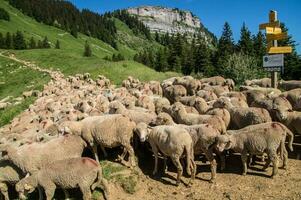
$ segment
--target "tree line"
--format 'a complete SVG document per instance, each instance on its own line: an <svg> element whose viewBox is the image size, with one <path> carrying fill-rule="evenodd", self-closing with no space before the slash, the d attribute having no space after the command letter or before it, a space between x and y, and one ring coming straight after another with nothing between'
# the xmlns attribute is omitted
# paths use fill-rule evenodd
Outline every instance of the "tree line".
<svg viewBox="0 0 301 200"><path fill-rule="evenodd" d="M42 49L51 48L50 41L49 43L48 39L46 35L43 40L40 40L36 41L32 36L29 41L26 41L26 40L22 32L20 31L16 31L18 32L12 33L8 32L5 34L0 33L0 49L13 49L17 50L32 49ZM60 44L59 40L57 40L55 46L56 49L60 49Z"/></svg>
<svg viewBox="0 0 301 200"><path fill-rule="evenodd" d="M10 15L9 14L5 9L1 8L0 9L0 20L3 20L10 21Z"/></svg>
<svg viewBox="0 0 301 200"><path fill-rule="evenodd" d="M201 76L210 76L221 75L228 78L234 78L237 83L242 83L244 79L259 78L266 74L262 66L262 58L266 53L266 39L262 31L253 36L245 24L242 25L239 42L235 43L233 38L233 34L230 25L226 22L223 27L223 31L221 36L217 42L216 47L212 47L208 46L201 35L197 35L192 38L179 34L176 35L162 34L155 33L154 39L163 46L160 49L154 52L154 49L147 49L134 55L134 60L144 64L158 71L172 71L181 72L186 75L194 74ZM283 46L290 45L294 48L293 53L285 56L285 70L282 76L287 79L300 79L301 69L301 60L294 49L296 45L291 36L290 36L285 40L278 43ZM288 31L284 24L281 24L282 30Z"/></svg>
<svg viewBox="0 0 301 200"><path fill-rule="evenodd" d="M76 38L79 32L89 36L97 38L111 45L112 47L117 48L116 37L116 29L115 24L112 18L110 18L108 14L101 15L93 12L87 9L79 10L71 3L67 1L53 0L9 0L10 5L20 10L25 14L33 18L39 22L49 25L55 26L64 30L70 33Z"/></svg>

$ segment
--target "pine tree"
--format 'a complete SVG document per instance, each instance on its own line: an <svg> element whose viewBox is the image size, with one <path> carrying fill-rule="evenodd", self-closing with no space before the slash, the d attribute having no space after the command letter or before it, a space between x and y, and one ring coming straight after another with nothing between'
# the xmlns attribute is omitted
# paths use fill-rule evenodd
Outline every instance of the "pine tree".
<svg viewBox="0 0 301 200"><path fill-rule="evenodd" d="M262 67L262 58L266 53L266 46L265 46L266 44L265 37L263 33L259 31L256 36L253 36L254 51L254 55L256 58L258 62L258 66L261 67Z"/></svg>
<svg viewBox="0 0 301 200"><path fill-rule="evenodd" d="M160 43L160 37L157 31L155 33L155 41L159 43Z"/></svg>
<svg viewBox="0 0 301 200"><path fill-rule="evenodd" d="M36 42L32 36L30 40L29 47L30 49L34 49L38 47L37 46Z"/></svg>
<svg viewBox="0 0 301 200"><path fill-rule="evenodd" d="M234 52L235 44L234 46L233 34L230 26L228 22L225 22L223 29L223 31L218 43L218 52L219 56L223 56L233 54Z"/></svg>
<svg viewBox="0 0 301 200"><path fill-rule="evenodd" d="M40 40L38 40L38 43L37 48L42 49L43 47L43 42Z"/></svg>
<svg viewBox="0 0 301 200"><path fill-rule="evenodd" d="M288 36L286 39L278 41L278 46L292 46L293 50L293 52L289 54L285 54L284 63L284 72L283 76L285 79L289 79L300 80L301 78L300 73L301 75L301 59L299 55L297 54L296 49L296 43L293 39L291 35L288 35ZM287 32L289 31L287 27L286 27L284 23L281 23L281 26L282 32Z"/></svg>
<svg viewBox="0 0 301 200"><path fill-rule="evenodd" d="M215 71L215 75L221 74L223 73L223 69L227 62L228 57L234 53L235 48L232 31L230 26L228 22L225 22L222 34L218 42L217 51L214 57L213 61L216 68L214 71Z"/></svg>
<svg viewBox="0 0 301 200"><path fill-rule="evenodd" d="M5 49L5 45L6 47L5 43L5 39L2 33L0 33L0 49Z"/></svg>
<svg viewBox="0 0 301 200"><path fill-rule="evenodd" d="M45 48L50 48L51 47L47 37L46 35L42 43L42 47Z"/></svg>
<svg viewBox="0 0 301 200"><path fill-rule="evenodd" d="M7 32L6 36L5 45L6 49L13 49L14 45L13 44L13 40L10 32Z"/></svg>
<svg viewBox="0 0 301 200"><path fill-rule="evenodd" d="M15 35L14 34L13 39L14 49L19 50L27 49L26 48L26 43L22 32L21 31L17 31Z"/></svg>
<svg viewBox="0 0 301 200"><path fill-rule="evenodd" d="M86 41L84 51L84 56L87 57L91 57L92 55L92 51L90 46L88 42L89 41ZM112 55L115 57L115 54ZM114 62L113 58L112 59Z"/></svg>
<svg viewBox="0 0 301 200"><path fill-rule="evenodd" d="M57 39L55 47L56 49L60 49L60 41L58 40Z"/></svg>
<svg viewBox="0 0 301 200"><path fill-rule="evenodd" d="M238 52L240 52L249 55L253 55L253 42L251 37L251 33L246 26L244 22L241 30L240 40L238 42L237 48Z"/></svg>

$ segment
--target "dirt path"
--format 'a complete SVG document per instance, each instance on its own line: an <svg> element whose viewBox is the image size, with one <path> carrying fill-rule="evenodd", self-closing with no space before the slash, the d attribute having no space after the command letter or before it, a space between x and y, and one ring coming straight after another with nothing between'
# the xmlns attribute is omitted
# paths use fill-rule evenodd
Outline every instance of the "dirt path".
<svg viewBox="0 0 301 200"><path fill-rule="evenodd" d="M149 200L180 200L184 199L195 200L213 200L217 199L234 200L249 200L260 199L264 200L271 199L281 200L285 199L290 200L296 200L301 199L301 175L300 171L301 167L301 161L299 160L290 159L288 165L288 169L286 170L279 169L279 176L273 179L269 178L272 168L270 167L267 172L260 171L262 163L255 165L253 169L249 169L247 177L239 174L241 169L239 156L235 156L227 159L228 169L223 173L218 173L217 179L215 184L210 184L207 180L210 178L209 165L198 162L198 172L197 177L192 187L186 187L184 183L188 183L189 179L187 176L183 178L183 182L180 186L174 186L176 174L173 168L164 177L160 178L161 176L155 179L144 174L140 175L140 182L138 186L137 192L133 195L126 194L119 189L115 189L113 193L113 199L127 199L136 200L140 199ZM149 169L146 169L146 174L150 173L152 165L149 165Z"/></svg>

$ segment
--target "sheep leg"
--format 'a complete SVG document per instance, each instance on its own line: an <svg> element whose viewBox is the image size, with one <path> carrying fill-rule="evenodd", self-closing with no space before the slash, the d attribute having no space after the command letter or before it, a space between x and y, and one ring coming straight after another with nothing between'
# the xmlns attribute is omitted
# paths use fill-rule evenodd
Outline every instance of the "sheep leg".
<svg viewBox="0 0 301 200"><path fill-rule="evenodd" d="M39 192L39 200L43 200L43 191L42 188L40 186L38 186L38 192ZM51 200L54 194L54 191L53 191L53 195L51 196L51 198L49 198ZM48 196L47 196L47 193L46 193L46 198L48 200ZM55 189L54 190L55 190ZM46 192L46 191L45 191Z"/></svg>
<svg viewBox="0 0 301 200"><path fill-rule="evenodd" d="M103 145L100 145L100 147L103 153L105 158L109 157L108 156L108 155Z"/></svg>
<svg viewBox="0 0 301 200"><path fill-rule="evenodd" d="M214 158L213 154L212 149L202 149L202 150L205 154L206 158L208 159L210 163L211 173L211 178L209 182L213 183L215 181L216 177L216 168L217 164L215 159Z"/></svg>
<svg viewBox="0 0 301 200"><path fill-rule="evenodd" d="M102 178L100 179L99 179L97 183L96 183L99 188L103 190L105 199L109 200L107 199L109 199L109 186L107 180L103 178ZM93 188L92 189L93 191Z"/></svg>
<svg viewBox="0 0 301 200"><path fill-rule="evenodd" d="M56 187L55 184L51 183L53 184L47 185L47 187L44 187L44 188L46 195L46 200L52 200L53 197L55 192Z"/></svg>
<svg viewBox="0 0 301 200"><path fill-rule="evenodd" d="M163 173L165 174L167 171L167 159L166 155L163 155L164 164L163 167Z"/></svg>
<svg viewBox="0 0 301 200"><path fill-rule="evenodd" d="M63 189L64 194L65 196L65 200L68 200L69 198L69 194L67 190L65 189Z"/></svg>
<svg viewBox="0 0 301 200"><path fill-rule="evenodd" d="M123 148L123 151L121 155L118 155L118 159L117 157L116 161L121 162L123 161L125 156L127 152L127 149L125 148Z"/></svg>
<svg viewBox="0 0 301 200"><path fill-rule="evenodd" d="M216 153L220 159L221 163L221 171L224 171L225 169L225 165L226 167L225 162L225 156L223 152L216 151Z"/></svg>
<svg viewBox="0 0 301 200"><path fill-rule="evenodd" d="M151 143L152 150L154 154L155 160L154 169L152 174L155 175L157 172L158 158L158 150L155 144Z"/></svg>
<svg viewBox="0 0 301 200"><path fill-rule="evenodd" d="M79 187L83 195L83 200L90 200L92 195L91 196L91 191L89 187L85 186L79 185Z"/></svg>
<svg viewBox="0 0 301 200"><path fill-rule="evenodd" d="M288 153L285 147L284 146L283 153L283 164L282 168L285 169L287 168L288 154Z"/></svg>
<svg viewBox="0 0 301 200"><path fill-rule="evenodd" d="M276 176L278 173L278 161L279 163L278 158L278 156L276 152L272 153L270 153L269 157L273 164L273 167L272 178Z"/></svg>
<svg viewBox="0 0 301 200"><path fill-rule="evenodd" d="M176 166L177 170L177 178L176 185L178 186L180 183L181 178L183 171L183 170L180 160L179 156L175 155L172 155L171 158L174 165Z"/></svg>
<svg viewBox="0 0 301 200"><path fill-rule="evenodd" d="M95 158L98 163L99 163L99 159L98 154L97 145L93 144L90 144L92 150Z"/></svg>
<svg viewBox="0 0 301 200"><path fill-rule="evenodd" d="M0 183L0 191L3 195L4 196L4 200L9 200L8 189L7 185L4 183Z"/></svg>
<svg viewBox="0 0 301 200"><path fill-rule="evenodd" d="M247 173L247 162L248 156L246 152L242 152L241 154L241 158L243 167L243 171L242 175L246 175Z"/></svg>
<svg viewBox="0 0 301 200"><path fill-rule="evenodd" d="M135 157L134 151L131 145L129 144L125 144L124 147L126 151L125 150L125 154L122 159L123 159L124 162L124 157L126 154L127 151L129 154L130 169L131 168L132 168L136 166Z"/></svg>
<svg viewBox="0 0 301 200"><path fill-rule="evenodd" d="M265 164L262 169L263 171L267 171L266 170L270 165L271 161L270 158L268 158Z"/></svg>

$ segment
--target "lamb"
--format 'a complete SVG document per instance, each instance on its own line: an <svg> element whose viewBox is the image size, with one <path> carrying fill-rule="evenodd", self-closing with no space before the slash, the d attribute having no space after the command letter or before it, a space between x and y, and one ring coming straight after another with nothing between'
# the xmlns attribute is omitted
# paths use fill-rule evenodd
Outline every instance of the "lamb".
<svg viewBox="0 0 301 200"><path fill-rule="evenodd" d="M221 86L225 85L226 81L226 79L220 76L213 76L215 77L204 78L200 80L202 84L203 83L208 83L210 85L223 85Z"/></svg>
<svg viewBox="0 0 301 200"><path fill-rule="evenodd" d="M39 187L43 188L46 194L46 199L51 200L53 197L57 186L63 189L81 188L80 189L83 195L83 200L89 200L92 198L91 191L98 187L103 189L105 198L109 200L109 190L107 180L102 177L102 169L100 165L92 159L83 157L85 158L73 158L64 160L56 161L56 162L46 166L34 174L21 180L21 181L16 184L16 190L19 194L20 199L26 199L26 194L33 192L35 188ZM65 194L67 199L68 197L67 192Z"/></svg>
<svg viewBox="0 0 301 200"><path fill-rule="evenodd" d="M287 127L280 123L276 122L269 122L261 124L252 125L239 130L235 131L236 133L232 134L220 135L216 137L216 145L217 149L221 152L226 149L226 150L231 149L238 153L241 153L241 157L243 166L243 175L246 175L247 171L247 154L254 155L261 155L266 152L268 156L268 160L263 168L265 171L272 161L273 165L273 170L272 177L278 174L278 159L277 152L280 151L281 156L283 159L283 167L286 168L287 164L287 159L288 154L285 145L285 140L287 135L289 139L289 150L293 151L292 143L294 138L293 134Z"/></svg>
<svg viewBox="0 0 301 200"><path fill-rule="evenodd" d="M288 111L278 110L274 110L276 111L276 115L278 120L289 128L293 132L301 135L301 112L293 111L292 110Z"/></svg>
<svg viewBox="0 0 301 200"><path fill-rule="evenodd" d="M11 161L14 164L21 169L24 173L28 173L32 174L40 169L45 166L55 161L70 158L81 157L83 151L87 144L78 136L66 135L67 136L62 136L45 143L35 143L24 145L18 148L14 148L13 146L8 146L4 149L2 149L2 159ZM30 156L34 153L34 157Z"/></svg>
<svg viewBox="0 0 301 200"><path fill-rule="evenodd" d="M196 165L194 161L193 143L192 139L189 134L185 129L179 127L171 126L158 126L153 128L149 127L144 123L139 123L135 130L139 137L141 142L145 142L147 140L150 144L155 157L155 164L153 172L153 175L157 173L158 157L158 151L162 152L164 157L164 173L166 168L166 157L169 156L172 160L173 164L177 167L177 179L176 184L179 185L180 181L183 171L180 161L181 156L185 153L186 155L187 165L186 169L188 173L191 173L191 179L190 184L194 180L196 172Z"/></svg>
<svg viewBox="0 0 301 200"><path fill-rule="evenodd" d="M176 102L172 107L171 109L173 112L172 116L173 116L176 122L181 124L192 125L208 123L209 124L216 128L216 129L222 133L225 133L226 131L226 127L224 121L218 116L206 115L202 115L191 113L187 113L185 109L181 103L180 102Z"/></svg>
<svg viewBox="0 0 301 200"><path fill-rule="evenodd" d="M13 164L8 161L0 161L0 191L4 197L5 200L9 200L9 197L7 184L14 185L21 180L21 178L25 176L21 170Z"/></svg>
<svg viewBox="0 0 301 200"><path fill-rule="evenodd" d="M129 110L124 107L121 103L117 101L114 101L110 103L110 109L109 113L112 114L122 114L129 117L132 120L137 124L141 122L144 122L148 124L157 116L155 114L151 112L149 113L136 111L134 110Z"/></svg>
<svg viewBox="0 0 301 200"><path fill-rule="evenodd" d="M230 127L234 129L239 129L247 126L250 125L258 124L272 121L271 117L269 113L266 109L252 107L248 108L234 107L231 103L228 97L223 97L219 99L213 104L214 109L215 108L224 108L228 110L231 116Z"/></svg>
<svg viewBox="0 0 301 200"><path fill-rule="evenodd" d="M134 151L131 145L131 140L133 136L133 129L135 128L136 124L127 117L120 114L111 114L113 115L96 116L92 117L88 117L83 120L79 122L71 122L72 126L67 126L63 127L64 131L68 133L79 134L92 148L96 160L99 161L97 153L97 146L99 144L106 157L105 147L112 148L119 146L125 147L121 156L117 159L126 166L127 164L124 160L124 158L128 152L129 154L130 167L134 167L135 165Z"/></svg>

